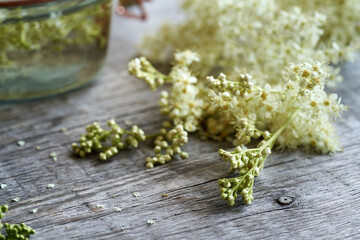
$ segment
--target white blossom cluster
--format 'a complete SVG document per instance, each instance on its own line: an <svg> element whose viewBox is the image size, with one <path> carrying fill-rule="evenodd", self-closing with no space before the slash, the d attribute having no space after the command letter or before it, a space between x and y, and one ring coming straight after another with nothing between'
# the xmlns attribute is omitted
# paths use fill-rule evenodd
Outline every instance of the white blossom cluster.
<svg viewBox="0 0 360 240"><path fill-rule="evenodd" d="M186 22L176 25L164 25L156 35L146 37L140 49L141 53L153 61L163 61L171 59L173 51L190 49L198 53L202 61L194 66L194 70L203 76L221 72L228 74L238 73L237 68L246 68L248 73L252 75L260 86L279 83L282 69L292 62L297 62L299 58L305 59L310 58L335 64L352 59L356 43L360 37L360 17L358 13L360 9L360 3L356 0L339 0L319 1L307 0L301 1L281 0L216 0L198 1L184 0L184 8L187 14ZM338 69L331 67L329 79L331 84L341 80Z"/></svg>
<svg viewBox="0 0 360 240"><path fill-rule="evenodd" d="M298 109L299 112L290 125L277 139L277 147L282 148L295 149L302 146L307 149L323 153L336 152L341 150L341 145L338 140L333 125L334 120L347 108L339 102L341 101L336 94L327 94L324 90L325 84L329 76L329 67L309 59L297 64L291 64L283 71L283 75L278 85L272 85L266 84L263 88L250 83L251 76L246 74L241 74L233 80L228 80L226 75L220 74L218 78L208 77L211 90L212 102L211 106L221 112L234 127L236 131L234 145L248 144L252 138L258 138L264 135L265 131L276 132L289 117Z"/></svg>
<svg viewBox="0 0 360 240"><path fill-rule="evenodd" d="M166 82L167 78L166 76L158 71L147 61L145 57L141 57L133 60L129 62L128 67L129 73L135 75L146 82L153 91L156 90L157 87L161 86Z"/></svg>
<svg viewBox="0 0 360 240"><path fill-rule="evenodd" d="M190 51L175 53L175 66L169 74L172 84L172 89L170 93L163 91L159 103L162 114L169 114L169 119L172 120L175 125L183 123L185 130L192 133L198 129L199 121L202 115L202 111L204 106L204 100L200 97L201 91L196 84L198 80L190 71L189 67L192 62L199 61L198 55Z"/></svg>
<svg viewBox="0 0 360 240"><path fill-rule="evenodd" d="M202 90L198 86L198 80L192 73L188 67L194 62L198 62L199 58L197 54L188 50L181 52L175 53L175 64L168 76L165 75L156 70L145 58L136 58L129 63L129 72L134 75L143 80L154 90L166 82L172 84L172 90L169 94L167 91L162 91L159 103L162 114L169 115L169 119L174 125L183 124L185 131L192 132L198 130L199 122L202 116L204 107L204 103L203 99L200 95Z"/></svg>
<svg viewBox="0 0 360 240"><path fill-rule="evenodd" d="M142 79L154 89L161 84L149 80L161 76L161 83L170 83L171 87L169 91L163 91L159 103L162 113L168 115L170 121L166 123L155 140L155 157L146 158L147 167L152 168L156 164L164 164L172 159L177 154L182 158L187 158L188 154L182 151L180 147L187 143L188 133L197 131L203 136L218 140L231 139L236 147L234 151L219 150L219 154L225 161L230 163L230 171L238 171L240 177L219 180L221 196L230 205L234 205L239 194L244 202L249 205L253 200L253 189L254 177L259 175L266 159L271 153L274 146L281 149L294 149L302 147L306 150L324 153L340 151L341 146L335 133L333 122L346 108L335 94L327 94L324 89L330 75L330 68L323 63L307 59L303 60L298 63L290 63L281 72L281 76L277 83L259 85L257 80L247 73L234 74L230 76L220 73L218 77L197 78L190 70L191 66L199 61L198 54L188 51L175 53L175 62L168 76L159 72L144 58L132 60L129 64L129 71L138 78ZM262 139L256 148L247 149L246 145L253 139Z"/></svg>
<svg viewBox="0 0 360 240"><path fill-rule="evenodd" d="M283 9L288 9L295 5L301 8L301 10L307 13L311 13L314 9L323 15L327 16L326 23L322 28L324 32L321 37L321 41L325 44L331 44L334 42L336 42L340 48L345 48L349 46L354 47L353 44L359 44L360 38L360 2L357 0L305 0L301 1L295 0L277 0Z"/></svg>

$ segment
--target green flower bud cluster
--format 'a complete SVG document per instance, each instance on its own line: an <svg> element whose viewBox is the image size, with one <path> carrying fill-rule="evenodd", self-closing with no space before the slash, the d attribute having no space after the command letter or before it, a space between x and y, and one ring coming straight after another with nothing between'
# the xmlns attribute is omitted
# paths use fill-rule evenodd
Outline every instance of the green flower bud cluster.
<svg viewBox="0 0 360 240"><path fill-rule="evenodd" d="M230 169L232 171L239 170L240 177L229 179L224 178L218 181L220 188L221 198L228 201L229 206L233 206L235 203L235 199L238 197L237 192L241 192L242 199L245 204L250 204L253 200L253 195L252 197L253 189L254 177L259 175L260 172L263 168L267 156L271 154L271 148L276 139L269 141L262 140L258 147L253 149L248 149L237 146L233 152L229 152L221 149L219 150L219 154L223 159L224 161L229 162L231 166Z"/></svg>
<svg viewBox="0 0 360 240"><path fill-rule="evenodd" d="M270 136L269 132L264 132L263 135L264 140L261 141L256 148L247 149L246 147L237 146L234 151L231 152L220 149L219 154L225 162L230 162L230 171L238 171L240 176L236 178L228 179L224 178L217 181L220 187L220 197L228 202L231 207L235 204L235 200L238 196L239 191L242 199L245 204L250 204L253 200L253 189L254 177L259 176L260 171L263 169L265 160L270 154L277 138L292 121L299 110L296 110L291 116L274 135Z"/></svg>
<svg viewBox="0 0 360 240"><path fill-rule="evenodd" d="M189 153L182 151L181 147L188 142L188 133L184 129L183 125L180 124L169 130L166 130L166 128L162 128L159 134L154 141L155 145L154 149L155 157L150 157L146 158L146 165L148 168L152 168L156 165L164 164L173 159L175 155L179 156L183 159L187 159ZM169 127L171 123L165 122L163 127Z"/></svg>
<svg viewBox="0 0 360 240"><path fill-rule="evenodd" d="M230 152L226 151L222 149L219 150L219 156L221 156L223 160L230 163L230 171L239 170L240 175L244 174L254 167L255 172L254 176L258 176L259 171L263 168L264 161L265 161L267 156L271 155L271 149L276 139L272 139L272 141L269 141L269 138L265 138L261 141L256 148L247 149L245 146L237 146L234 151ZM254 159L260 159L255 167Z"/></svg>
<svg viewBox="0 0 360 240"><path fill-rule="evenodd" d="M252 81L251 83L252 76L248 74L239 74L235 80L236 81L230 81L228 80L226 75L222 73L221 72L216 80L213 76L208 76L207 79L210 85L209 86L210 89L216 89L220 88L224 90L225 92L229 92L233 95L238 96L245 97L246 94L251 93L253 85ZM223 96L226 97L230 97L229 93L228 96Z"/></svg>
<svg viewBox="0 0 360 240"><path fill-rule="evenodd" d="M8 206L7 205L4 205L0 206L0 219L3 219L5 215L3 214L6 213L8 210ZM1 228L2 224L1 226L0 224L0 230Z"/></svg>
<svg viewBox="0 0 360 240"><path fill-rule="evenodd" d="M37 233L30 227L23 223L19 224L12 224L6 223L3 225L1 221L0 222L0 240L28 240L30 235ZM8 209L8 205L2 205L4 206L0 206L0 219L4 218L4 213L6 213ZM6 232L6 236L1 234L1 231L3 226Z"/></svg>
<svg viewBox="0 0 360 240"><path fill-rule="evenodd" d="M157 89L158 87L163 85L168 79L168 77L157 70L156 70L146 58L142 57L138 58L136 58L129 62L128 67L129 72L133 75L145 81L153 91Z"/></svg>
<svg viewBox="0 0 360 240"><path fill-rule="evenodd" d="M101 128L99 123L95 122L92 124L86 127L87 134L84 134L80 137L79 144L75 143L72 144L72 148L75 153L81 157L85 157L87 155L95 152L99 152L99 159L104 161L110 158L115 155L123 149L129 147L137 148L139 143L146 140L146 136L143 130L136 125L132 126L131 131L128 131L122 128L116 123L114 119L112 119L107 122L108 127L112 130L105 130Z"/></svg>
<svg viewBox="0 0 360 240"><path fill-rule="evenodd" d="M241 177L228 179L224 178L225 179L219 179L218 182L220 189L221 194L220 195L221 199L226 200L228 204L228 205L233 206L235 205L235 201L238 197L238 193L239 191L242 198L242 201L246 204L251 204L254 199L252 194L253 194L254 175L249 172L249 174Z"/></svg>

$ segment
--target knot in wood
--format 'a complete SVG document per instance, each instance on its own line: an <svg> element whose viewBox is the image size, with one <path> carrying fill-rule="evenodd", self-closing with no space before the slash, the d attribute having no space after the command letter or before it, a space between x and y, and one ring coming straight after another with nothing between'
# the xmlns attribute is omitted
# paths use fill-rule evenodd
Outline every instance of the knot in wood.
<svg viewBox="0 0 360 240"><path fill-rule="evenodd" d="M292 203L293 203L294 199L292 197L286 196L281 196L277 198L277 202L281 205L288 205Z"/></svg>

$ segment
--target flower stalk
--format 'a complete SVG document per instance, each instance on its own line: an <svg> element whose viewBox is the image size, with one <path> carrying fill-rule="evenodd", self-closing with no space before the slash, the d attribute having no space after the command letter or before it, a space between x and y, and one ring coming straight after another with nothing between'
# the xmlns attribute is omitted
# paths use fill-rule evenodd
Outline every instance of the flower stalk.
<svg viewBox="0 0 360 240"><path fill-rule="evenodd" d="M231 165L231 171L238 170L240 175L239 177L229 179L225 178L218 180L220 188L220 197L228 202L230 206L235 205L235 199L238 198L238 192L240 192L242 199L245 204L250 204L253 200L253 191L254 177L259 175L261 169L263 169L265 161L270 154L277 138L293 120L299 111L299 109L294 112L280 128L270 137L268 139L264 133L264 140L260 142L256 148L247 149L240 146L236 147L234 151L230 152L220 149L219 154L223 159L225 161L229 161Z"/></svg>

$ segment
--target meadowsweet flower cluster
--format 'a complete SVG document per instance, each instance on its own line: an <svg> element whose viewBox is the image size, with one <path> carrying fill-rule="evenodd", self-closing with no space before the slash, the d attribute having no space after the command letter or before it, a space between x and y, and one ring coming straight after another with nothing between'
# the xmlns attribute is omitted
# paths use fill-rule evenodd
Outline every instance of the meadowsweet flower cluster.
<svg viewBox="0 0 360 240"><path fill-rule="evenodd" d="M268 131L263 133L263 139L256 148L247 149L245 146L237 146L234 151L226 151L222 149L219 150L219 154L223 159L225 161L231 164L230 170L239 172L240 176L235 178L227 179L226 178L218 180L220 188L220 197L228 202L231 207L235 204L235 200L238 196L239 191L242 199L245 204L249 204L254 200L252 195L253 191L254 177L259 175L260 171L263 169L266 158L271 154L275 141L293 119L299 110L298 108L292 115L272 137Z"/></svg>
<svg viewBox="0 0 360 240"><path fill-rule="evenodd" d="M302 146L323 153L341 151L341 146L336 136L334 127L332 126L333 120L337 118L346 108L340 101L336 94L327 94L324 90L325 84L329 76L329 67L321 63L309 59L297 64L290 64L284 69L280 84L274 85L266 84L263 88L254 84L251 76L247 74L241 74L231 80L224 74L220 74L218 78L208 77L211 98L212 102L211 107L222 113L228 121L233 125L236 132L234 143L235 145L246 144L250 142L251 138L258 138L265 135L264 131L275 132L281 127L284 120L288 118L295 110L300 109L300 112L292 122L292 129L281 134L278 139L278 148L284 148L295 149Z"/></svg>
<svg viewBox="0 0 360 240"><path fill-rule="evenodd" d="M173 87L171 92L163 91L159 102L161 113L168 115L173 125L183 124L186 131L193 132L197 130L199 126L199 120L201 119L204 107L204 101L199 95L201 94L201 90L197 84L198 79L194 76L189 68L193 62L198 62L199 58L196 53L186 50L187 51L175 53L175 64L168 76L161 73L152 66L150 62L143 57L132 60L129 64L129 72L133 75L145 81L153 91L154 90L165 83L170 83Z"/></svg>
<svg viewBox="0 0 360 240"><path fill-rule="evenodd" d="M129 63L128 68L129 72L133 75L135 75L146 82L153 91L157 89L157 87L162 86L168 78L163 74L156 70L144 57L140 57L135 59Z"/></svg>
<svg viewBox="0 0 360 240"><path fill-rule="evenodd" d="M201 96L206 96L199 87L197 79L189 70L189 66L194 62L199 61L199 57L196 53L189 51L175 53L175 64L169 75L163 74L154 68L149 61L144 58L137 58L131 61L128 66L130 73L143 80L153 91L165 83L170 83L173 87L171 92L163 91L159 102L161 113L169 116L169 121L164 122L163 127L158 134L150 135L146 136L144 132L136 126L133 126L131 131L127 131L117 125L113 119L107 122L111 130L105 130L101 128L99 123L96 122L86 127L87 134L84 134L80 137L79 144L73 142L72 147L75 153L81 157L84 157L95 152L99 152L99 160L106 160L112 157L123 149L129 147L138 147L138 143L150 138L155 138L154 143L154 156L146 158L146 166L151 169L156 165L164 164L178 156L183 159L188 158L188 153L181 150L182 146L188 142L188 132L194 132L199 129L205 104Z"/></svg>
<svg viewBox="0 0 360 240"><path fill-rule="evenodd" d="M145 141L146 137L144 131L134 124L129 132L122 128L112 119L107 122L107 126L112 130L105 130L101 128L99 123L95 122L92 124L86 127L87 134L84 134L80 137L79 144L75 143L72 144L72 148L75 153L81 157L85 157L87 155L95 152L99 154L99 159L104 161L118 153L125 148L130 147L137 148L139 143L140 142Z"/></svg>
<svg viewBox="0 0 360 240"><path fill-rule="evenodd" d="M359 44L360 38L360 14L359 16L360 6L359 1L355 0L332 0L328 1L316 0L307 0L303 1L291 0L280 0L279 3L282 8L287 9L295 5L301 8L302 11L306 13L311 13L314 9L323 15L327 16L326 22L322 28L324 32L321 37L321 41L325 44L332 44L332 42L336 42L340 48L345 48L354 44Z"/></svg>
<svg viewBox="0 0 360 240"><path fill-rule="evenodd" d="M188 142L188 132L184 130L183 125L180 124L169 130L166 130L166 128L162 128L159 134L156 138L154 142L155 146L154 149L155 157L146 157L146 166L153 169L154 165L164 164L166 163L175 157L175 155L179 155L183 159L188 158L188 153L183 151L182 151L181 147ZM168 122L164 122L164 127L169 127L172 125Z"/></svg>
<svg viewBox="0 0 360 240"><path fill-rule="evenodd" d="M183 146L188 140L188 132L197 132L204 137L220 140L231 139L236 147L234 151L219 150L219 154L225 161L230 163L230 171L239 173L239 177L219 180L221 198L226 199L229 205L234 205L239 193L244 203L249 204L253 201L253 191L254 177L259 175L266 159L271 153L274 147L282 149L294 149L302 147L309 151L324 153L340 151L341 146L335 133L334 122L346 108L335 94L327 94L324 89L330 75L330 68L323 63L308 59L295 63L288 64L282 71L281 77L276 84L259 85L256 78L245 72L228 76L222 73L216 78L209 76L205 78L195 76L190 69L195 64L199 62L199 57L195 52L187 51L174 53L174 65L167 76L155 69L146 58L137 58L129 62L129 72L149 85L152 90L166 83L170 84L170 90L162 92L159 103L160 112L168 116L168 121L164 122L163 127L158 134L146 136L142 130L133 125L132 131L126 131L117 125L114 120L108 121L109 131L103 130L97 123L87 126L87 133L80 138L80 145L73 143L73 150L82 157L95 151L100 153L100 160L106 160L127 146L137 147L139 142L151 137L155 138L154 157L146 157L146 166L152 169L155 165L164 164L178 156L183 159L188 158L188 154L182 150ZM261 140L256 148L246 148L253 138ZM111 139L111 146L104 147L102 142Z"/></svg>
<svg viewBox="0 0 360 240"><path fill-rule="evenodd" d="M1 234L1 231L0 234L0 240L15 240L19 239L24 240L28 240L30 235L37 233L30 227L23 223L19 224L12 224L6 223L4 224L0 221L0 232L4 226L4 228L6 232L6 236ZM6 205L2 205L4 206L0 206L0 220L4 217L4 212L5 214L8 210L8 206Z"/></svg>
<svg viewBox="0 0 360 240"><path fill-rule="evenodd" d="M129 69L132 74L148 83L148 79L153 79L160 75L172 86L168 92L162 92L159 104L162 113L168 115L169 121L164 124L169 128L176 125L175 129L167 131L163 128L155 142L155 157L146 159L148 167L152 168L156 164L163 164L172 159L172 153L179 153L183 159L182 153L174 150L170 133L174 136L185 129L183 136L186 140L177 141L182 144L187 143L187 132L198 132L203 136L215 139L221 131L214 130L216 124L221 126L226 125L225 129L232 129L222 132L222 139L231 139L236 147L234 151L219 150L219 154L225 161L230 163L230 170L239 172L239 177L219 180L221 198L226 199L229 205L234 205L239 192L245 204L250 204L253 200L253 189L254 177L259 175L266 159L271 153L274 147L282 149L294 149L302 147L309 151L324 153L340 151L341 145L338 140L333 125L334 121L346 108L335 94L327 94L324 89L330 75L330 68L325 64L309 59L303 60L298 63L290 63L283 69L281 77L276 84L266 84L262 86L248 73L240 73L229 76L222 73L216 78L212 76L198 79L190 70L192 65L198 61L198 56L188 51L175 53L174 65L168 76L160 73L144 58L132 60L129 64ZM256 148L249 148L245 147L253 139L262 139ZM141 61L145 67L139 66L137 71L133 71L133 66Z"/></svg>
<svg viewBox="0 0 360 240"><path fill-rule="evenodd" d="M146 166L150 168L160 164L164 164L178 156L183 159L188 158L188 154L182 150L188 139L188 133L197 133L201 138L233 142L235 150L219 150L219 156L230 165L230 171L239 173L239 177L219 179L220 197L233 206L239 195L245 204L250 204L253 200L254 178L259 175L268 156L276 149L300 149L326 154L342 150L334 125L335 120L347 109L336 94L325 93L325 87L341 80L338 69L334 65L353 58L355 46L360 37L359 18L354 9L359 9L360 4L352 0L336 0L326 3L307 0L301 2L290 0L219 0L197 1L185 0L184 5L187 15L185 22L177 25L165 25L157 35L145 38L142 47L142 53L152 61L171 61L173 65L168 74L161 73L144 57L137 58L129 62L129 73L142 80L154 91L164 84L170 85L166 91L162 91L159 103L161 113L168 117L159 133L155 135L155 156L146 158ZM74 146L74 151L91 152L84 136L83 147ZM258 145L253 148L248 148L253 139L257 139ZM352 4L355 8L345 12ZM329 20L335 12L336 18Z"/></svg>
<svg viewBox="0 0 360 240"><path fill-rule="evenodd" d="M193 70L204 76L215 73L223 72L227 74L236 73L238 67L245 68L257 80L259 85L263 86L267 83L278 83L283 68L292 62L297 62L299 57L304 59L311 58L336 64L343 61L352 59L355 46L353 45L360 39L360 18L356 10L360 9L360 4L353 0L329 1L325 2L308 0L303 1L273 0L255 0L241 1L235 0L221 1L217 0L201 1L185 0L184 5L187 18L185 22L177 25L164 25L156 35L146 37L140 49L141 53L153 61L162 61L169 60L175 50L191 49L197 52L203 61L193 66ZM331 84L341 80L337 67L330 67L329 78Z"/></svg>

